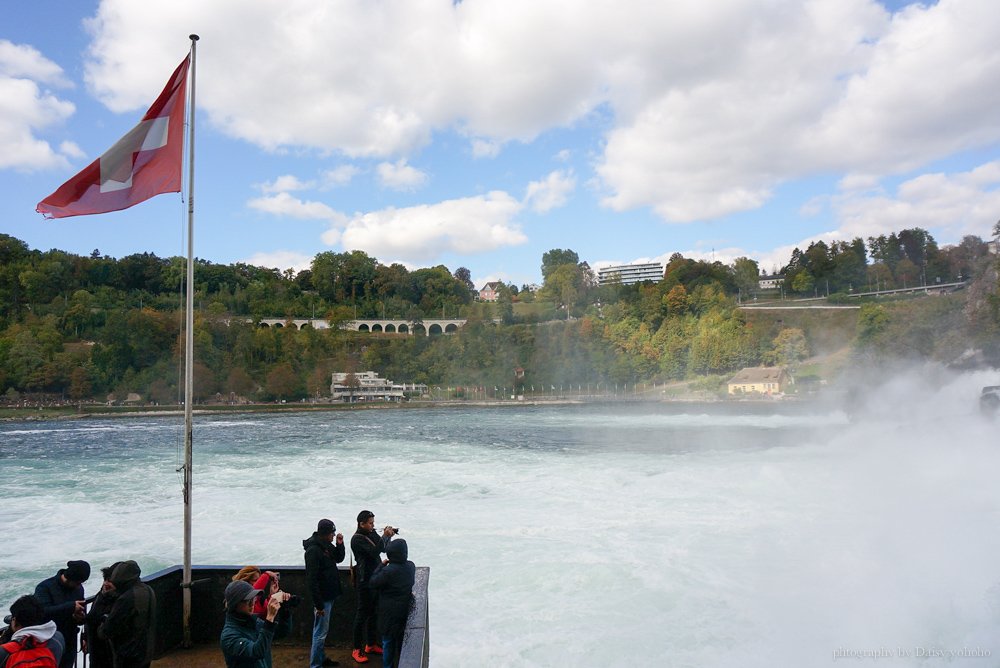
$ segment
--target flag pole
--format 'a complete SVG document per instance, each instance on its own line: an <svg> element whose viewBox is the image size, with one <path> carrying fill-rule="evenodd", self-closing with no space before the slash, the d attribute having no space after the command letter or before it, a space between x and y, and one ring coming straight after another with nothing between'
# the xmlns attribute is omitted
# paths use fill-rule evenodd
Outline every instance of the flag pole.
<svg viewBox="0 0 1000 668"><path fill-rule="evenodd" d="M190 91L189 123L188 235L185 316L185 336L184 449L185 457L183 481L184 516L183 575L181 586L183 594L183 647L191 647L191 588L192 578L191 555L192 510L193 420L193 319L194 271L193 263L194 201L195 116L196 66L196 44L200 37L196 34L191 34Z"/></svg>

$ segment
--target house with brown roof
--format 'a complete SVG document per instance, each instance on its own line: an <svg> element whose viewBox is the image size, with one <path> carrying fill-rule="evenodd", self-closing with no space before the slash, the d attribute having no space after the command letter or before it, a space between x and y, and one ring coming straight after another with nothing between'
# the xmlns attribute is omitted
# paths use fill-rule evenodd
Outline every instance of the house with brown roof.
<svg viewBox="0 0 1000 668"><path fill-rule="evenodd" d="M487 282L484 287L479 292L479 297L480 301L494 302L498 300L500 287L504 284L498 281Z"/></svg>
<svg viewBox="0 0 1000 668"><path fill-rule="evenodd" d="M728 380L728 395L758 394L763 395L772 395L784 392L787 386L791 383L791 379L784 367L754 367L745 368Z"/></svg>

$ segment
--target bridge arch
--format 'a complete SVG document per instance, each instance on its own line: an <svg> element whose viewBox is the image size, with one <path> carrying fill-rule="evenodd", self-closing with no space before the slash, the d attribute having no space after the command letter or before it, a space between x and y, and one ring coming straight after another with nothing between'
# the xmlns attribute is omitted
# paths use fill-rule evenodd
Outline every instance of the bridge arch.
<svg viewBox="0 0 1000 668"><path fill-rule="evenodd" d="M445 328L445 333L453 333L457 332L458 328L458 325L454 323L449 323Z"/></svg>
<svg viewBox="0 0 1000 668"><path fill-rule="evenodd" d="M409 333L409 327L407 324L403 323L399 325L398 329L398 333Z"/></svg>
<svg viewBox="0 0 1000 668"><path fill-rule="evenodd" d="M423 324L419 323L415 323L412 328L412 333L415 335L426 335L426 329Z"/></svg>
<svg viewBox="0 0 1000 668"><path fill-rule="evenodd" d="M428 335L439 335L443 333L443 331L440 325L436 323L430 325L428 329Z"/></svg>
<svg viewBox="0 0 1000 668"><path fill-rule="evenodd" d="M371 326L371 332L373 333L377 333L375 332L381 333L383 330L382 324L376 323Z"/></svg>
<svg viewBox="0 0 1000 668"><path fill-rule="evenodd" d="M390 323L385 326L385 330L383 330L387 333L395 333L396 330L394 325Z"/></svg>
<svg viewBox="0 0 1000 668"><path fill-rule="evenodd" d="M359 325L358 330L360 332L369 332L369 326L366 324L363 324Z"/></svg>

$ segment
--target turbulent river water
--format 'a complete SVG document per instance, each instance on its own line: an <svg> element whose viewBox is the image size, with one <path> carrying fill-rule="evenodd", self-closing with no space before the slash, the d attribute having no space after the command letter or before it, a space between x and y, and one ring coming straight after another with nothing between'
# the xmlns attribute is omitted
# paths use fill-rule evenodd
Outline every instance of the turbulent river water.
<svg viewBox="0 0 1000 668"><path fill-rule="evenodd" d="M997 382L992 374L911 374L873 386L854 420L830 404L605 404L573 406L356 411L198 418L195 430L194 562L301 564L301 543L320 517L331 517L346 535L361 508L374 510L377 524L401 526L414 562L430 567L431 655L435 666L813 666L876 661L893 665L994 665L1000 658L1000 427L977 414L978 388ZM134 557L147 574L181 560L180 420L168 417L1 424L0 606L8 603L72 558L88 559L95 567Z"/></svg>

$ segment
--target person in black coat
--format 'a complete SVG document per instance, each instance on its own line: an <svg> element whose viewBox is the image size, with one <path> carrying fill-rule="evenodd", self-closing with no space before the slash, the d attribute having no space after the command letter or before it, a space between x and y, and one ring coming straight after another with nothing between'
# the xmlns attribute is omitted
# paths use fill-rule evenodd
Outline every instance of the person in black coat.
<svg viewBox="0 0 1000 668"><path fill-rule="evenodd" d="M407 621L413 600L412 591L415 581L415 563L407 560L408 548L404 539L398 539L390 541L385 550L389 563L378 567L369 579L369 586L378 595L378 630L381 636L383 653L382 658L384 668L392 668L398 664L398 658Z"/></svg>
<svg viewBox="0 0 1000 668"><path fill-rule="evenodd" d="M155 647L153 635L155 631L156 598L152 589L140 580L141 570L134 560L120 562L112 572L110 581L118 595L107 617L98 629L98 635L110 642L114 657L113 668L147 668L151 663Z"/></svg>
<svg viewBox="0 0 1000 668"><path fill-rule="evenodd" d="M113 668L113 654L111 646L107 639L99 637L98 630L101 624L110 612L117 596L114 586L111 582L111 576L114 570L121 562L102 568L103 584L86 615L83 635L85 650L89 657L89 668Z"/></svg>
<svg viewBox="0 0 1000 668"><path fill-rule="evenodd" d="M325 656L325 642L329 629L330 616L335 599L342 593L339 570L337 564L343 561L345 556L345 548L342 534L336 533L335 523L328 519L323 519L318 522L316 533L302 541L307 578L314 608L314 620L310 660L310 668L337 665L334 661Z"/></svg>
<svg viewBox="0 0 1000 668"><path fill-rule="evenodd" d="M357 590L357 608L353 631L353 641L354 649L351 655L358 664L368 662L367 653L382 654L382 649L376 638L376 620L375 597L369 586L369 579L381 562L380 556L388 542L395 533L393 527L386 526L381 536L374 530L375 514L368 510L362 510L357 517L357 529L351 539L351 547L356 564L355 568L354 583Z"/></svg>
<svg viewBox="0 0 1000 668"><path fill-rule="evenodd" d="M43 581L36 586L34 594L41 603L47 620L54 621L65 642L65 650L60 661L59 668L72 668L77 652L77 627L85 621L85 595L82 583L89 579L91 568L88 562L80 560L67 561L67 567L58 571L56 575Z"/></svg>

